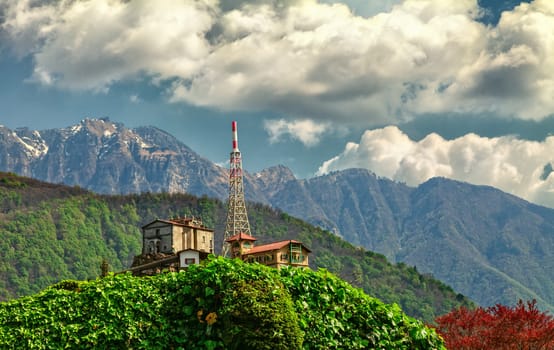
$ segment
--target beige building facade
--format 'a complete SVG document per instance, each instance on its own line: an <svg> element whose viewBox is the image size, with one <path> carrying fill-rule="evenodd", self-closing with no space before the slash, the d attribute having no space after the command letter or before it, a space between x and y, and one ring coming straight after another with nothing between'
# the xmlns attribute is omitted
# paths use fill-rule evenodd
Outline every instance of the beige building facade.
<svg viewBox="0 0 554 350"><path fill-rule="evenodd" d="M178 218L166 220L158 219L142 227L143 241L143 247L142 254L174 254L182 250L192 249L207 253L213 253L214 235L214 231L204 226L201 220L196 218Z"/></svg>

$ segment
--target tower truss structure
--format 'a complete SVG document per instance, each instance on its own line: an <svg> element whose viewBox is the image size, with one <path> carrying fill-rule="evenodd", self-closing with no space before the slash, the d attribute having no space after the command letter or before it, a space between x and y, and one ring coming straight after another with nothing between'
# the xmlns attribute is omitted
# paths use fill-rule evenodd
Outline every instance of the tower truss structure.
<svg viewBox="0 0 554 350"><path fill-rule="evenodd" d="M242 164L241 153L238 148L238 141L237 124L234 120L232 124L233 144L233 148L230 154L229 181L229 192L227 217L223 243L222 256L229 256L230 244L226 241L233 236L239 234L246 234L251 235L250 227L246 209L244 193Z"/></svg>

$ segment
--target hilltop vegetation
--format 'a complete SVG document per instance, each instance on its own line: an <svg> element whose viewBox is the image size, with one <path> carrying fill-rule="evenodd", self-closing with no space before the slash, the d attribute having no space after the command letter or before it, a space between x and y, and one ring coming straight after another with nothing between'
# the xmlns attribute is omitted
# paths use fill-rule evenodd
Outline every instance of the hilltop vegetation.
<svg viewBox="0 0 554 350"><path fill-rule="evenodd" d="M139 254L141 249L141 238L140 227L154 219L178 216L200 216L207 226L215 228L216 236L216 253L221 246L222 235L226 213L224 204L220 201L204 197L200 198L184 194L146 194L122 196L101 196L73 187L49 184L0 172L0 234L3 238L0 243L0 300L6 300L35 293L61 280L70 279L84 280L97 278L102 260L106 258L112 271L121 271L129 266L134 255ZM416 268L401 264L391 265L384 256L355 247L330 233L314 227L286 214L263 205L249 204L249 215L253 233L263 243L278 239L299 239L314 251L309 261L312 268L324 267L355 286L360 287L367 293L387 303L398 303L408 315L430 322L436 317L462 305L471 305L470 301L441 282L418 273Z"/></svg>
<svg viewBox="0 0 554 350"><path fill-rule="evenodd" d="M386 305L323 270L316 272L306 269L286 268L279 270L255 264L247 264L237 259L214 258L201 266L195 265L185 272L161 274L146 278L134 277L129 274L108 277L88 282L64 281L36 295L0 304L0 348L52 349L128 348L139 349L300 349L325 349L332 348L355 349L377 348L396 349L445 349L440 337L422 323L407 316L395 305Z"/></svg>

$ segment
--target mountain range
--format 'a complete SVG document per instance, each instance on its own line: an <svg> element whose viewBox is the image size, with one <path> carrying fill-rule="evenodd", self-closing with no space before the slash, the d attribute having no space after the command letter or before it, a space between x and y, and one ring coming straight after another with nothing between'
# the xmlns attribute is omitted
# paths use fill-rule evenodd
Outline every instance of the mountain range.
<svg viewBox="0 0 554 350"><path fill-rule="evenodd" d="M554 310L554 210L536 205L488 186L478 186L441 178L434 178L415 188L377 176L367 170L350 169L308 179L296 179L291 170L283 166L275 166L254 174L245 172L245 192L248 200L272 206L330 231L354 244L385 255L389 259L415 266L419 272L431 274L482 305L513 304L519 299L536 299L543 309ZM130 129L106 119L85 119L80 124L66 128L37 131L0 127L0 170L13 172L45 181L83 187L99 193L183 192L222 199L227 197L227 170L203 158L168 133L153 127Z"/></svg>

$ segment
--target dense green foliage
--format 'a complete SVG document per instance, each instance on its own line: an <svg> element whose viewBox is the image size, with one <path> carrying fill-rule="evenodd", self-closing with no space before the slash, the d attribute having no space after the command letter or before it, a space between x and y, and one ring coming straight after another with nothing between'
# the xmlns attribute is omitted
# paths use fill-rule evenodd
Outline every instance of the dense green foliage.
<svg viewBox="0 0 554 350"><path fill-rule="evenodd" d="M119 271L130 266L133 256L140 253L141 245L140 227L156 218L166 218L176 216L200 216L206 225L215 229L215 240L216 253L221 245L226 209L222 202L204 197L200 198L183 194L146 194L123 196L100 196L84 191L80 188L49 184L8 174L0 173L0 252L0 301L34 293L64 279L82 279L96 278L100 273L100 267L104 258L109 262L111 271ZM323 267L357 287L387 303L398 303L408 315L430 322L437 316L444 314L456 307L471 304L464 296L457 294L449 287L431 277L419 274L415 268L402 264L391 265L384 256L355 247L334 235L281 212L262 205L253 204L248 207L253 234L263 243L283 239L299 239L313 250L310 260L311 268Z"/></svg>
<svg viewBox="0 0 554 350"><path fill-rule="evenodd" d="M356 349L374 348L393 349L444 349L442 341L433 330L402 313L397 305L386 305L323 270L316 272L306 269L285 268L278 270L255 264L247 264L235 259L214 258L202 265L194 265L185 272L162 274L146 278L134 277L129 274L112 276L88 282L63 281L34 296L17 299L0 305L0 347L19 349L86 349L90 348L177 349L326 349L333 348Z"/></svg>

